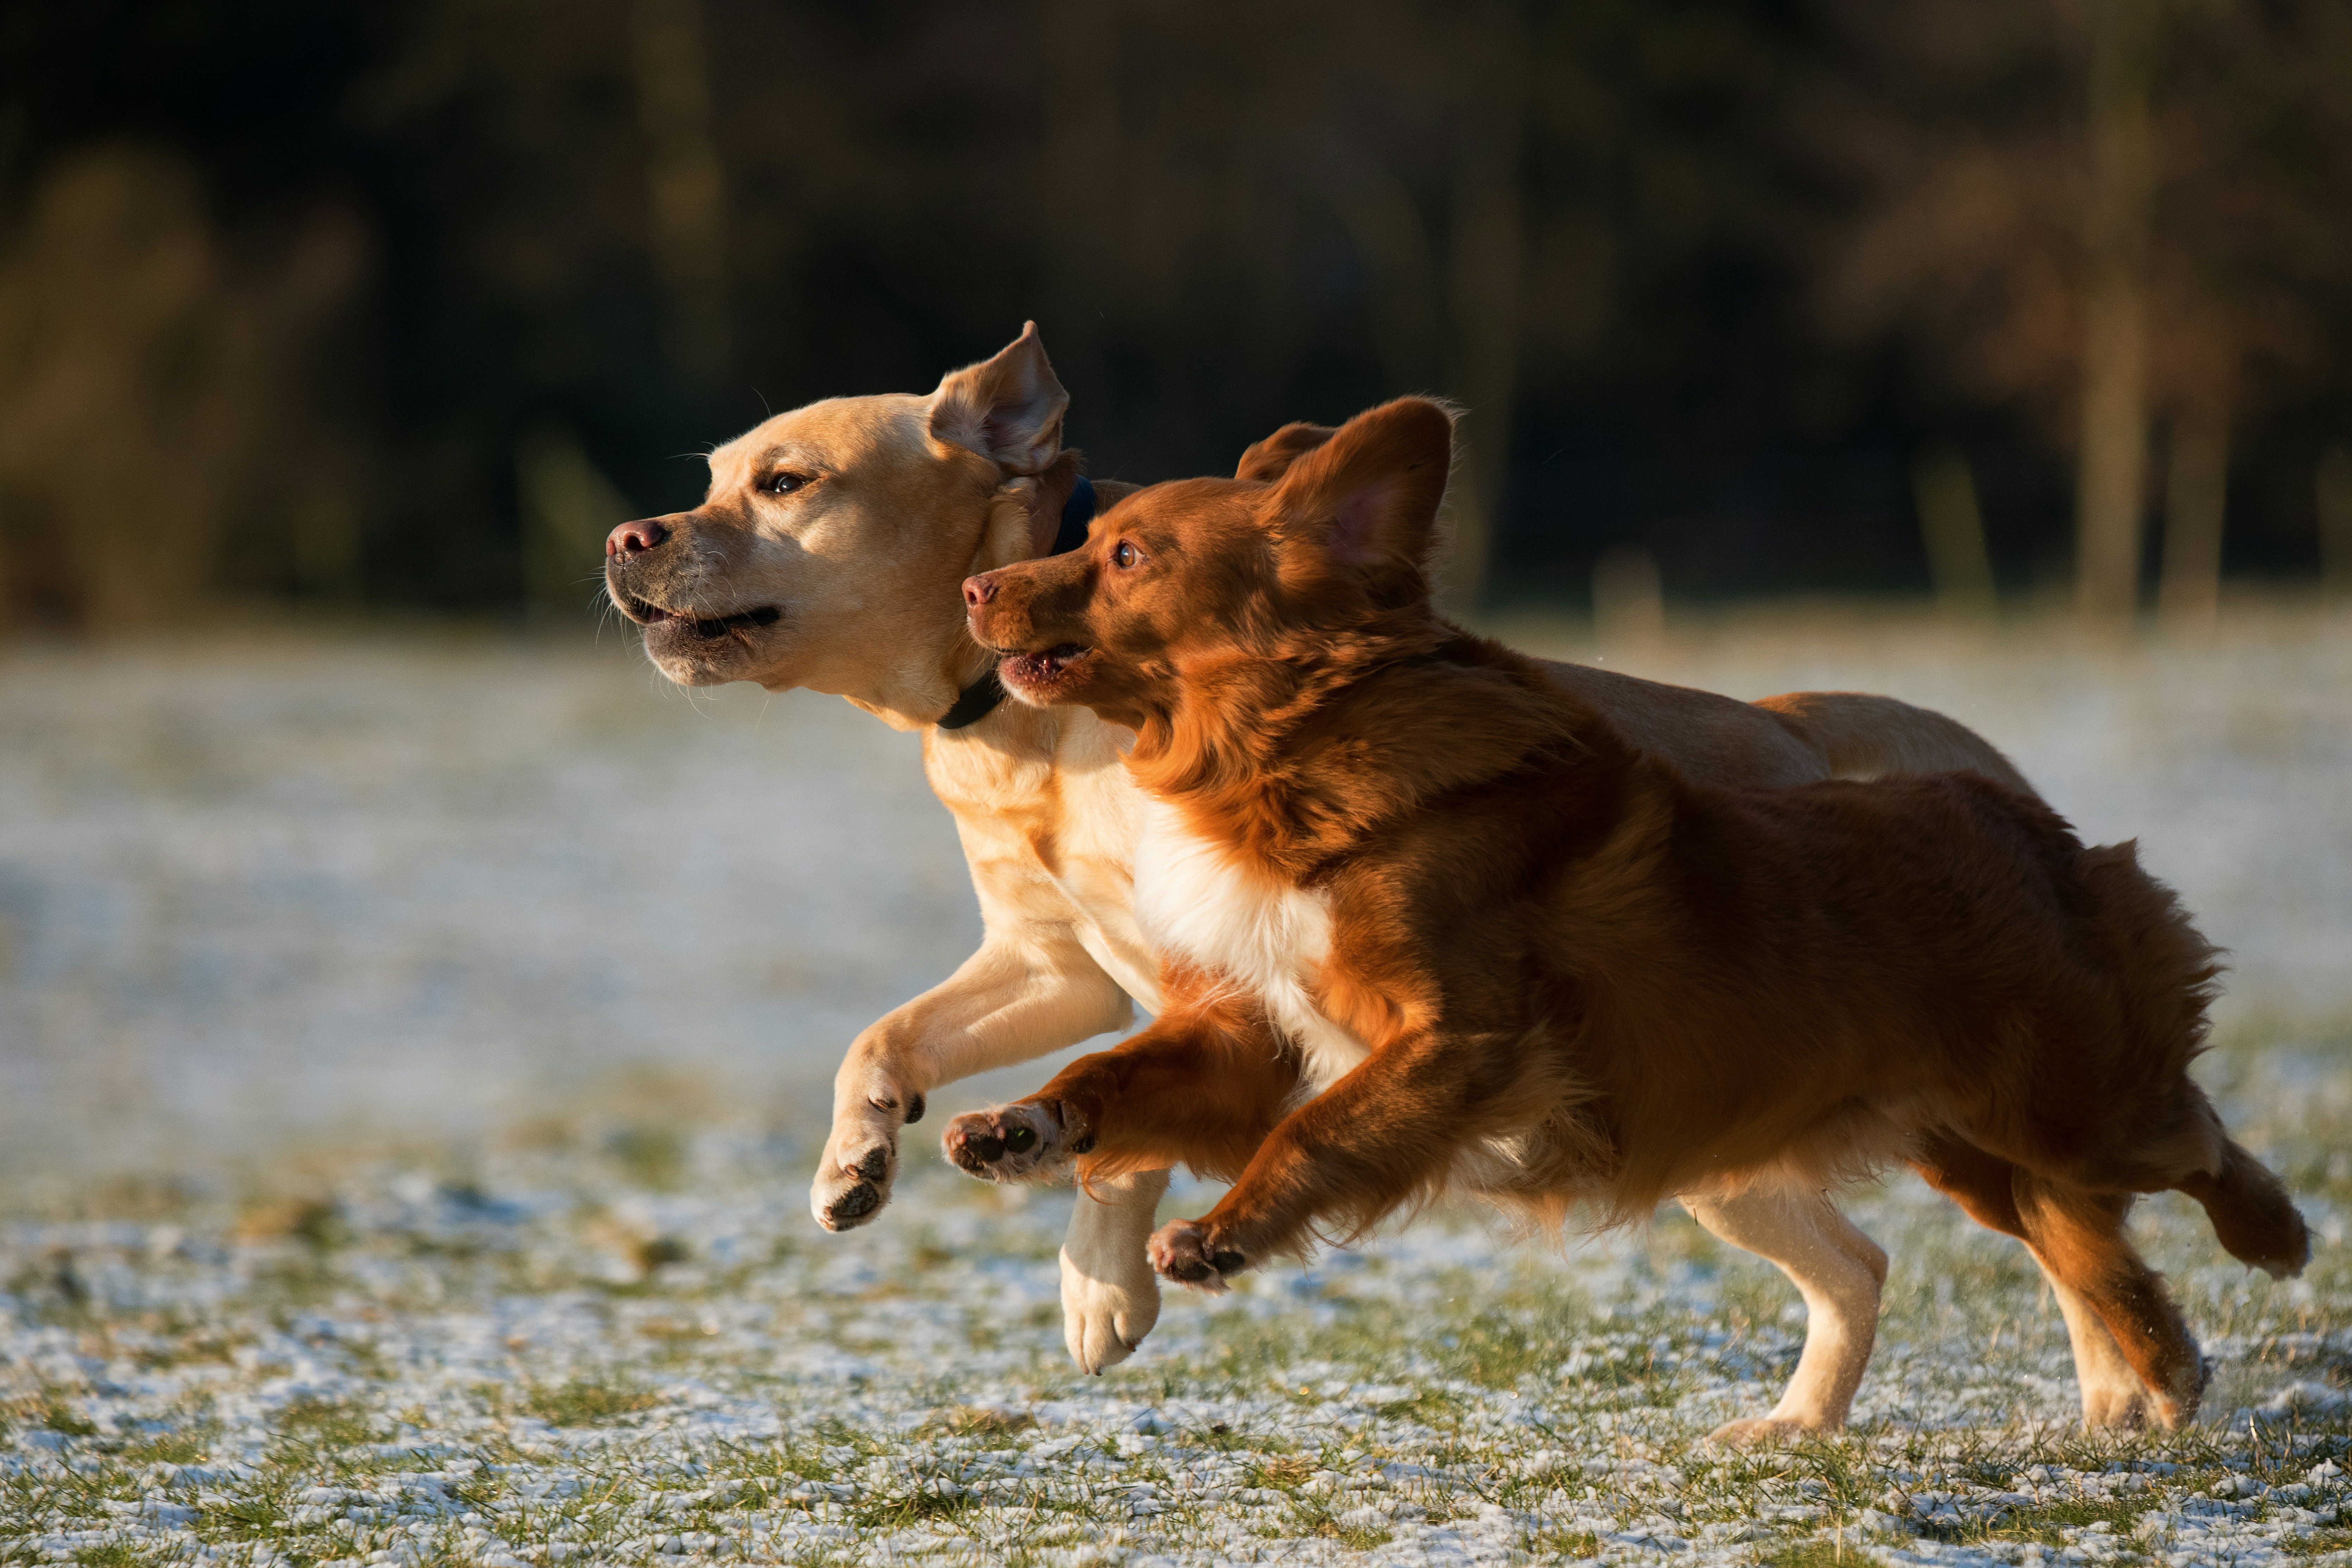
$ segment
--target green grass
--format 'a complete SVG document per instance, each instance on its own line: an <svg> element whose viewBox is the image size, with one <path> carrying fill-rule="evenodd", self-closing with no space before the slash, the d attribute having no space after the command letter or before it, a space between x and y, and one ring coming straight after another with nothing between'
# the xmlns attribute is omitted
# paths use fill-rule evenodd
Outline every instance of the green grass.
<svg viewBox="0 0 2352 1568"><path fill-rule="evenodd" d="M629 1127L614 1131L605 1141L605 1152L630 1182L655 1192L672 1192L683 1184L687 1163L687 1146L678 1130L662 1127Z"/></svg>
<svg viewBox="0 0 2352 1568"><path fill-rule="evenodd" d="M1758 1562L1764 1568L1843 1568L1851 1561L1858 1568L1872 1560L1850 1548L1842 1538L1834 1537L1829 1540L1812 1539L1780 1545L1759 1555Z"/></svg>
<svg viewBox="0 0 2352 1568"><path fill-rule="evenodd" d="M209 1453L214 1429L207 1424L188 1427L168 1428L129 1440L118 1450L117 1457L123 1463L136 1465L157 1464L191 1465L204 1458Z"/></svg>
<svg viewBox="0 0 2352 1568"><path fill-rule="evenodd" d="M97 1425L83 1415L68 1400L51 1392L42 1396L36 1412L37 1424L45 1429L70 1436L81 1437L92 1436L100 1430Z"/></svg>
<svg viewBox="0 0 2352 1568"><path fill-rule="evenodd" d="M851 1506L850 1521L861 1531L903 1530L920 1523L960 1521L974 1510L976 1500L967 1492L936 1480L923 1480L871 1493L861 1493Z"/></svg>
<svg viewBox="0 0 2352 1568"><path fill-rule="evenodd" d="M661 1403L659 1394L623 1379L602 1377L576 1377L558 1383L532 1384L524 1391L519 1402L520 1408L558 1427L588 1426L654 1408Z"/></svg>
<svg viewBox="0 0 2352 1568"><path fill-rule="evenodd" d="M383 1434L383 1425L363 1407L352 1403L304 1397L290 1402L277 1414L276 1426L282 1434L323 1448L353 1446L380 1440Z"/></svg>
<svg viewBox="0 0 2352 1568"><path fill-rule="evenodd" d="M1604 1553L1610 1535L1653 1526L1702 1542L1729 1525L1741 1539L1706 1549L1734 1562L1867 1561L1859 1515L1921 1491L2033 1491L2047 1502L1927 1528L1914 1546L2048 1547L2102 1521L2126 1545L2137 1519L2235 1474L2284 1485L2352 1446L2352 1418L2084 1438L2047 1386L2018 1415L2025 1378L2063 1375L2064 1334L2016 1261L1928 1201L1894 1194L1862 1218L1900 1260L1871 1384L1877 1411L1854 1433L1779 1450L1713 1451L1702 1439L1717 1420L1764 1407L1800 1342L1785 1283L1678 1226L1611 1245L1609 1274L1534 1252L1467 1266L1389 1263L1328 1270L1310 1291L1269 1270L1219 1305L1171 1298L1153 1345L1099 1381L1066 1367L1050 1292L998 1293L1009 1260L1050 1257L1058 1214L950 1185L901 1194L921 1221L792 1248L774 1240L799 1217L771 1172L748 1202L713 1194L709 1247L616 1295L604 1288L632 1202L593 1140L561 1156L594 1181L540 1220L412 1219L371 1234L365 1194L341 1201L352 1232L331 1252L278 1240L239 1254L209 1253L202 1226L152 1275L131 1248L133 1305L114 1283L68 1328L24 1326L79 1354L87 1381L0 1383L24 1468L0 1476L0 1517L96 1534L114 1563L162 1565L173 1529L119 1511L142 1496L199 1510L193 1533L237 1558L265 1541L292 1565L394 1548L405 1561L473 1562L493 1546L567 1541L589 1562L641 1560L651 1536L699 1532L787 1561L866 1562L887 1551L968 1563L1041 1562L1096 1543L1197 1561L1390 1552L1435 1526L1518 1560L1565 1562ZM2192 1220L2148 1205L2147 1241L2198 1325L2220 1335L2225 1376L2253 1394L2330 1364L2352 1310L2329 1285L2301 1295L2215 1268ZM2104 1473L2162 1463L2179 1470L2117 1493ZM872 1265L835 1275L824 1248L869 1248ZM839 1540L747 1538L767 1529L847 1531ZM289 1403L268 1382L299 1366L309 1392ZM2291 1544L2304 1557L2352 1535L2340 1528ZM321 1485L359 1494L329 1506L302 1500ZM1991 1387L1962 1417L1947 1393ZM308 1257L313 1279L273 1271ZM203 1462L190 1478L149 1470Z"/></svg>

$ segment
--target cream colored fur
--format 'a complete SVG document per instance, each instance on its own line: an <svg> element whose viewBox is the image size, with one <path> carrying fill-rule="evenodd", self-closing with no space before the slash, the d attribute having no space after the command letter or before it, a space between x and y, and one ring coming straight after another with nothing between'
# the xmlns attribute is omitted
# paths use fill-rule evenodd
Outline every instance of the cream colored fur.
<svg viewBox="0 0 2352 1568"><path fill-rule="evenodd" d="M714 619L773 606L774 623L693 638L658 622L647 626L648 654L670 679L693 686L740 679L838 694L900 729L922 731L927 777L955 819L985 923L982 947L942 984L879 1019L854 1040L836 1076L833 1126L812 1189L812 1212L831 1229L867 1223L887 1201L907 1115L934 1089L983 1069L1024 1061L1129 1025L1136 1004L1157 1005L1157 958L1132 909L1132 875L1145 830L1146 805L1118 760L1127 738L1081 709L1030 710L1010 700L968 730L940 731L935 722L991 662L968 638L958 586L967 574L1036 554L1050 541L1059 497L1049 489L1066 402L1033 327L992 360L950 374L932 395L833 398L778 416L713 452L708 500L667 519L665 544L608 566L608 588L634 619L649 608ZM1994 751L1953 721L1886 699L1808 694L1751 705L1574 666L1559 673L1634 741L1675 755L1692 775L1717 783L1780 784L1844 773L1972 766L2024 786ZM1835 1428L1868 1354L1877 1300L1877 1251L1824 1202L1757 1189L1690 1205L1711 1231L1780 1265L1800 1287L1811 1316L1798 1377L1769 1432ZM1061 1258L1066 1343L1079 1366L1097 1373L1126 1358L1157 1319L1159 1294L1143 1250L1166 1178L1150 1173L1080 1194ZM2070 1312L2093 1418L2128 1424L2140 1393L2112 1348L2085 1354L2084 1330ZM1214 942L1175 911L1162 911L1172 936ZM1311 917L1276 915L1312 942ZM1345 1059L1345 1038L1326 1042L1331 1065ZM803 480L782 494L770 488L780 473Z"/></svg>
<svg viewBox="0 0 2352 1568"><path fill-rule="evenodd" d="M1191 960L1202 969L1223 975L1264 1004L1275 1025L1300 1052L1305 1068L1300 1098L1313 1098L1360 1062L1368 1053L1364 1045L1318 1009L1307 989L1330 950L1330 920L1326 899L1315 892L1242 875L1229 865L1223 847L1193 833L1172 806L1150 801L1135 859L1134 904L1141 932L1158 952Z"/></svg>

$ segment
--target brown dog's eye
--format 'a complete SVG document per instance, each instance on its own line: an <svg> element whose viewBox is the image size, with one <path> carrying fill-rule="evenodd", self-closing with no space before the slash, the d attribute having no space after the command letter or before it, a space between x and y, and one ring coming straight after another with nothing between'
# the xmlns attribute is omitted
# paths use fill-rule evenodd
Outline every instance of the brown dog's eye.
<svg viewBox="0 0 2352 1568"><path fill-rule="evenodd" d="M1112 558L1116 565L1122 569L1131 568L1136 563L1138 554L1131 543L1122 542L1117 545L1112 552Z"/></svg>
<svg viewBox="0 0 2352 1568"><path fill-rule="evenodd" d="M764 487L771 494L787 495L805 486L808 482L807 476L788 472L783 472L776 475L768 481Z"/></svg>

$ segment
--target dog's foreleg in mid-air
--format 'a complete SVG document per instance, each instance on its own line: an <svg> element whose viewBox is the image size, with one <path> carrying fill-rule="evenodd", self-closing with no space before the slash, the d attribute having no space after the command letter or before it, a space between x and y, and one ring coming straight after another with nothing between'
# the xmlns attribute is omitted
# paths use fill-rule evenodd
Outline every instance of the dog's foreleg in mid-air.
<svg viewBox="0 0 2352 1568"><path fill-rule="evenodd" d="M1299 1085L1297 1058L1284 1049L1255 1007L1198 1008L1172 999L1168 1010L1150 1026L1108 1050L1080 1057L1034 1094L1007 1105L959 1116L943 1130L943 1146L952 1163L974 1176L999 1182L1036 1181L1076 1166L1098 1183L1103 1173L1186 1164L1205 1174L1232 1176L1245 1167Z"/></svg>
<svg viewBox="0 0 2352 1568"><path fill-rule="evenodd" d="M1128 1357L1157 1318L1159 1284L1145 1254L1168 1166L1183 1162L1209 1171L1235 1169L1275 1121L1297 1083L1296 1061L1277 1046L1256 1014L1215 1025L1180 1002L1147 1029L1114 1048L1074 1061L1034 1096L992 1110L968 1113L950 1123L942 1139L951 1160L971 1173L991 1180L1029 1180L1045 1172L1097 1166L1083 1179L1061 1261L1066 1343L1076 1364L1092 1373Z"/></svg>
<svg viewBox="0 0 2352 1568"><path fill-rule="evenodd" d="M898 1167L898 1130L923 1114L925 1095L935 1087L991 1068L1018 1063L1125 1026L1133 1016L1129 999L1066 925L1034 924L992 929L978 952L940 985L890 1013L860 1034L836 1073L833 1126L812 1189L812 1212L828 1229L848 1229L870 1220L884 1205Z"/></svg>
<svg viewBox="0 0 2352 1568"><path fill-rule="evenodd" d="M929 1089L986 1068L1024 1061L1129 1024L1131 1002L1066 926L1030 925L992 928L982 948L946 982L883 1017L858 1037L836 1075L834 1124L812 1189L811 1210L828 1229L845 1230L866 1223L883 1208L898 1167L898 1129L921 1116ZM1126 1358L1157 1321L1160 1291L1144 1250L1167 1179L1165 1171L1140 1171L1095 1183L1077 1198L1061 1257L1066 1342L1081 1368L1094 1373Z"/></svg>
<svg viewBox="0 0 2352 1568"><path fill-rule="evenodd" d="M1066 1345L1074 1362L1087 1373L1097 1373L1128 1358L1156 1322L1160 1306L1159 1284L1146 1254L1159 1203L1170 1182L1167 1170L1144 1170L1081 1183L1059 1260Z"/></svg>
<svg viewBox="0 0 2352 1568"><path fill-rule="evenodd" d="M1535 1056L1524 1051L1525 1027L1473 1032L1423 1026L1382 1046L1332 1087L1284 1119L1257 1149L1234 1185L1205 1217L1172 1222L1153 1235L1152 1264L1162 1276L1211 1291L1223 1289L1224 1279L1276 1254L1298 1251L1318 1229L1366 1226L1440 1179L1464 1148L1514 1123L1525 1124L1551 1100Z"/></svg>

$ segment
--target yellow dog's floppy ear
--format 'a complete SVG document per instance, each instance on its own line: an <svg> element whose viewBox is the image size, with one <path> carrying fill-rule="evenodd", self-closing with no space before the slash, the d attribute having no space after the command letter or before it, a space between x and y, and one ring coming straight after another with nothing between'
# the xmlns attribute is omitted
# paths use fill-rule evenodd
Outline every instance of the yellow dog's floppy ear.
<svg viewBox="0 0 2352 1568"><path fill-rule="evenodd" d="M1279 480L1300 457L1322 446L1337 433L1334 427L1296 421L1244 449L1234 477L1240 480L1272 483Z"/></svg>
<svg viewBox="0 0 2352 1568"><path fill-rule="evenodd" d="M1360 575L1383 593L1422 589L1452 461L1454 416L1444 406L1428 399L1404 397L1361 414L1291 464L1268 499L1265 519L1281 542L1286 577L1334 569Z"/></svg>
<svg viewBox="0 0 2352 1568"><path fill-rule="evenodd" d="M1060 452L1067 395L1052 369L1035 323L1030 321L1014 342L988 360L947 374L931 397L929 429L934 439L978 453L1013 474L1035 474L1049 467Z"/></svg>

